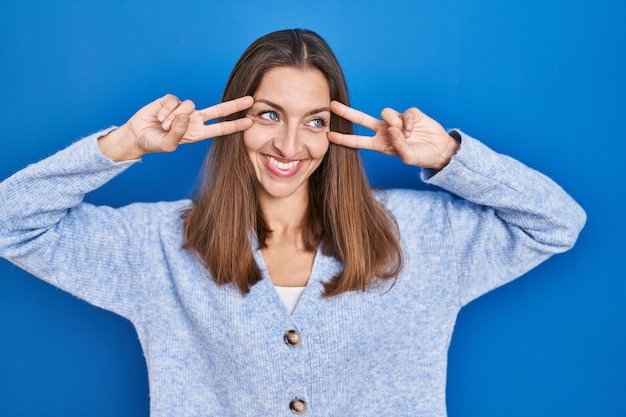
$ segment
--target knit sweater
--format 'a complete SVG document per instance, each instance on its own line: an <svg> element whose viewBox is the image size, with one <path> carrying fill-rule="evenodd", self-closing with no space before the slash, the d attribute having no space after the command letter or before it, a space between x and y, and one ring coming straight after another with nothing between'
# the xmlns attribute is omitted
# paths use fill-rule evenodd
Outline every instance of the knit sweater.
<svg viewBox="0 0 626 417"><path fill-rule="evenodd" d="M253 253L264 277L245 296L229 285L218 286L198 260L183 247L181 212L191 201L132 204L118 209L84 203L82 197L131 166L134 162L113 163L101 154L96 142L102 131L80 141L54 155L15 174L0 184L0 254L34 275L97 306L123 316L133 323L144 351L148 370L152 417L220 416L289 416L299 412L309 416L446 416L445 395L447 355L456 317L461 307L483 294L518 277L552 255L572 247L585 221L585 213L559 186L545 176L461 133L461 149L442 171L422 170L422 179L447 191L377 190L376 197L396 217L406 264L395 282L323 299L322 284L343 268L338 260L317 252L308 284L293 314L288 313L272 285L259 250Z"/></svg>

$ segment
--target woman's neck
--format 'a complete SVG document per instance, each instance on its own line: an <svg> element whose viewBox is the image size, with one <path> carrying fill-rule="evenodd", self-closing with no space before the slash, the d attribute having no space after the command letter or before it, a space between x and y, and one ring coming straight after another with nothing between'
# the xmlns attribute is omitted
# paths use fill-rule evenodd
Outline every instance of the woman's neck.
<svg viewBox="0 0 626 417"><path fill-rule="evenodd" d="M259 201L266 225L271 231L266 238L261 252L270 278L274 285L289 287L301 287L306 285L310 276L316 252L306 249L303 239L303 227L306 220L308 205L308 193L301 193L284 198L271 198L259 195Z"/></svg>
<svg viewBox="0 0 626 417"><path fill-rule="evenodd" d="M259 196L259 204L266 224L274 236L299 234L306 219L309 201L308 196L308 192L300 192L285 198L274 198L262 193Z"/></svg>

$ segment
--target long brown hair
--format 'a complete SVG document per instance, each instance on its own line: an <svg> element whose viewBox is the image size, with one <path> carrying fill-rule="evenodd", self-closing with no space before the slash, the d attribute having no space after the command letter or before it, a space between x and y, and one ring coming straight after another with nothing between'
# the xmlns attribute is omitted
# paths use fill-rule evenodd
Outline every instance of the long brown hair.
<svg viewBox="0 0 626 417"><path fill-rule="evenodd" d="M336 257L345 266L341 273L324 283L324 296L333 296L346 291L363 290L378 279L389 279L397 276L402 266L402 256L397 227L393 218L374 198L364 172L358 151L331 144L321 164L309 179L309 205L306 223L303 227L304 242L307 250L313 250L321 243L323 254ZM255 238L261 248L271 232L264 221L256 195L257 180L243 144L243 134L239 132L215 139L206 158L202 182L198 193L194 197L192 206L183 213L185 242L184 247L194 252L208 269L218 284L230 283L245 295L253 285L262 279L260 270L253 257ZM328 44L317 34L309 30L294 29L271 33L257 40L248 47L235 66L226 85L223 97L224 101L255 93L264 74L270 69L283 66L301 69L318 69L328 80L331 99L349 105L348 92L342 69ZM346 133L353 133L352 124L332 113L330 124L331 130ZM245 116L245 111L222 119L231 120Z"/></svg>

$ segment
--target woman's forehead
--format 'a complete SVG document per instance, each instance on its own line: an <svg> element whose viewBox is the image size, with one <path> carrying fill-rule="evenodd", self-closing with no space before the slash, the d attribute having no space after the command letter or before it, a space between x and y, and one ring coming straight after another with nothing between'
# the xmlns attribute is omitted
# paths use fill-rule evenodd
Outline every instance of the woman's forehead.
<svg viewBox="0 0 626 417"><path fill-rule="evenodd" d="M289 67L276 67L265 73L254 96L255 100L259 100L265 102L277 105L278 107L298 109L306 108L307 111L313 108L328 107L330 100L330 93L327 79L318 69L300 69Z"/></svg>

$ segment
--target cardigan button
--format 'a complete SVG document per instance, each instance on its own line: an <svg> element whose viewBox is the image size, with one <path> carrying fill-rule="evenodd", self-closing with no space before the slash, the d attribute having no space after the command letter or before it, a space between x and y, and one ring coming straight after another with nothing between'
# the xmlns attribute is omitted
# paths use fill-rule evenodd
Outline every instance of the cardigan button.
<svg viewBox="0 0 626 417"><path fill-rule="evenodd" d="M306 402L300 399L296 398L295 398L290 402L289 406L292 413L300 415L305 413L307 408Z"/></svg>
<svg viewBox="0 0 626 417"><path fill-rule="evenodd" d="M302 340L301 334L296 330L288 330L284 335L284 340L287 345L293 347L299 346Z"/></svg>

